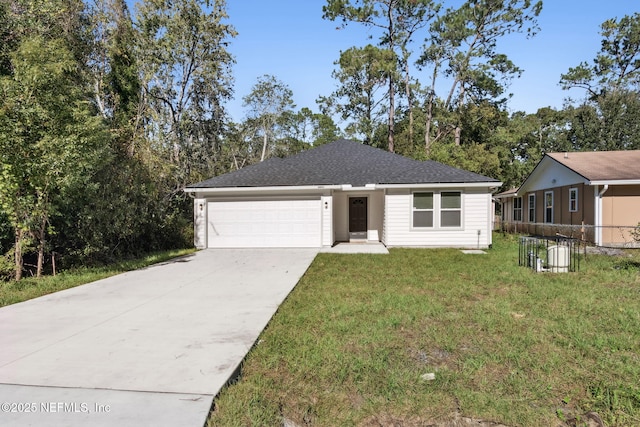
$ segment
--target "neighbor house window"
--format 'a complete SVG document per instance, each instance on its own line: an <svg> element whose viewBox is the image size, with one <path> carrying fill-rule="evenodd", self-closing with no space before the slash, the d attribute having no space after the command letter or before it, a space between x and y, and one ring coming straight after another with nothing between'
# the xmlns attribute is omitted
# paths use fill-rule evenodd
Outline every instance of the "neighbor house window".
<svg viewBox="0 0 640 427"><path fill-rule="evenodd" d="M528 197L528 222L532 223L536 223L535 208L535 194L529 194Z"/></svg>
<svg viewBox="0 0 640 427"><path fill-rule="evenodd" d="M441 203L440 206L440 227L461 227L461 192L442 192L440 196Z"/></svg>
<svg viewBox="0 0 640 427"><path fill-rule="evenodd" d="M553 192L551 191L547 191L549 192L545 192L545 222L548 223L553 223Z"/></svg>
<svg viewBox="0 0 640 427"><path fill-rule="evenodd" d="M578 210L578 189L576 188L571 188L569 191L569 211L572 212L577 212Z"/></svg>
<svg viewBox="0 0 640 427"><path fill-rule="evenodd" d="M430 192L413 193L413 227L420 228L433 227L434 209L434 193Z"/></svg>
<svg viewBox="0 0 640 427"><path fill-rule="evenodd" d="M522 197L515 197L513 201L513 220L516 221L522 221Z"/></svg>

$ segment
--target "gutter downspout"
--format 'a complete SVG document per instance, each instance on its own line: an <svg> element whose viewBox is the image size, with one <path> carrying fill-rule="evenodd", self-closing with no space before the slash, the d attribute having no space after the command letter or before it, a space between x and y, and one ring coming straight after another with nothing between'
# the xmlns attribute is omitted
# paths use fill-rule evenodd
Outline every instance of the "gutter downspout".
<svg viewBox="0 0 640 427"><path fill-rule="evenodd" d="M595 240L596 246L602 246L602 219L603 215L602 208L602 198L605 192L608 190L609 186L608 184L604 184L601 190L598 193L598 186L594 187L597 193L595 204L596 203L595 209L596 207L595 230Z"/></svg>

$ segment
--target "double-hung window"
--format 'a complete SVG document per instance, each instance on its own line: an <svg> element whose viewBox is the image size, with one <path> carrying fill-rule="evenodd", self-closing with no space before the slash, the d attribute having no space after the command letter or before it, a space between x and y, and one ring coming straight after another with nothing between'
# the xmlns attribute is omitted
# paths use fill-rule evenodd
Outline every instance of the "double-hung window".
<svg viewBox="0 0 640 427"><path fill-rule="evenodd" d="M513 221L522 221L522 197L515 197L513 201Z"/></svg>
<svg viewBox="0 0 640 427"><path fill-rule="evenodd" d="M553 223L554 221L553 206L553 191L548 191L544 193L545 218L545 223Z"/></svg>
<svg viewBox="0 0 640 427"><path fill-rule="evenodd" d="M529 194L528 197L528 222L532 223L536 223L535 206L535 194Z"/></svg>
<svg viewBox="0 0 640 427"><path fill-rule="evenodd" d="M434 228L434 192L421 192L413 194L413 228Z"/></svg>
<svg viewBox="0 0 640 427"><path fill-rule="evenodd" d="M578 189L576 188L570 188L569 193L569 211L572 212L577 212L578 210Z"/></svg>
<svg viewBox="0 0 640 427"><path fill-rule="evenodd" d="M415 229L462 228L462 193L459 191L442 191L440 192L417 192L413 193L412 218L412 227Z"/></svg>
<svg viewBox="0 0 640 427"><path fill-rule="evenodd" d="M441 192L440 197L440 227L461 227L461 193L456 191L457 192Z"/></svg>

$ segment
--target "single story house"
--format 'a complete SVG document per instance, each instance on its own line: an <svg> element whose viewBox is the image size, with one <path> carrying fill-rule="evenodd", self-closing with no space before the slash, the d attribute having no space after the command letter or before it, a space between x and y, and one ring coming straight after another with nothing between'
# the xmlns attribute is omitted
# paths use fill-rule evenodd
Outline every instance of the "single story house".
<svg viewBox="0 0 640 427"><path fill-rule="evenodd" d="M625 247L637 247L634 235L640 222L640 150L619 151L547 153L517 190L501 193L495 197L501 202L505 229L537 235L551 236L557 233L582 239L600 246Z"/></svg>
<svg viewBox="0 0 640 427"><path fill-rule="evenodd" d="M285 158L274 158L188 186L184 190L194 198L195 247L202 248L272 247L314 247L331 246L339 242L367 241L380 242L388 246L486 248L493 242L491 235L493 214L492 191L502 184L494 179L432 161L418 161L353 141L341 139Z"/></svg>

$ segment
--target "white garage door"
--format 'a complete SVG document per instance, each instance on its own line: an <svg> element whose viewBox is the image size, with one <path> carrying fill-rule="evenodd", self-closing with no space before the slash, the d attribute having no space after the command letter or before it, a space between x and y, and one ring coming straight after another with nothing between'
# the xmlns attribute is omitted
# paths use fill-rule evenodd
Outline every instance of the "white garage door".
<svg viewBox="0 0 640 427"><path fill-rule="evenodd" d="M319 199L311 200L260 200L238 201L217 201L208 203L208 244L209 248L254 247L321 247L321 203Z"/></svg>

